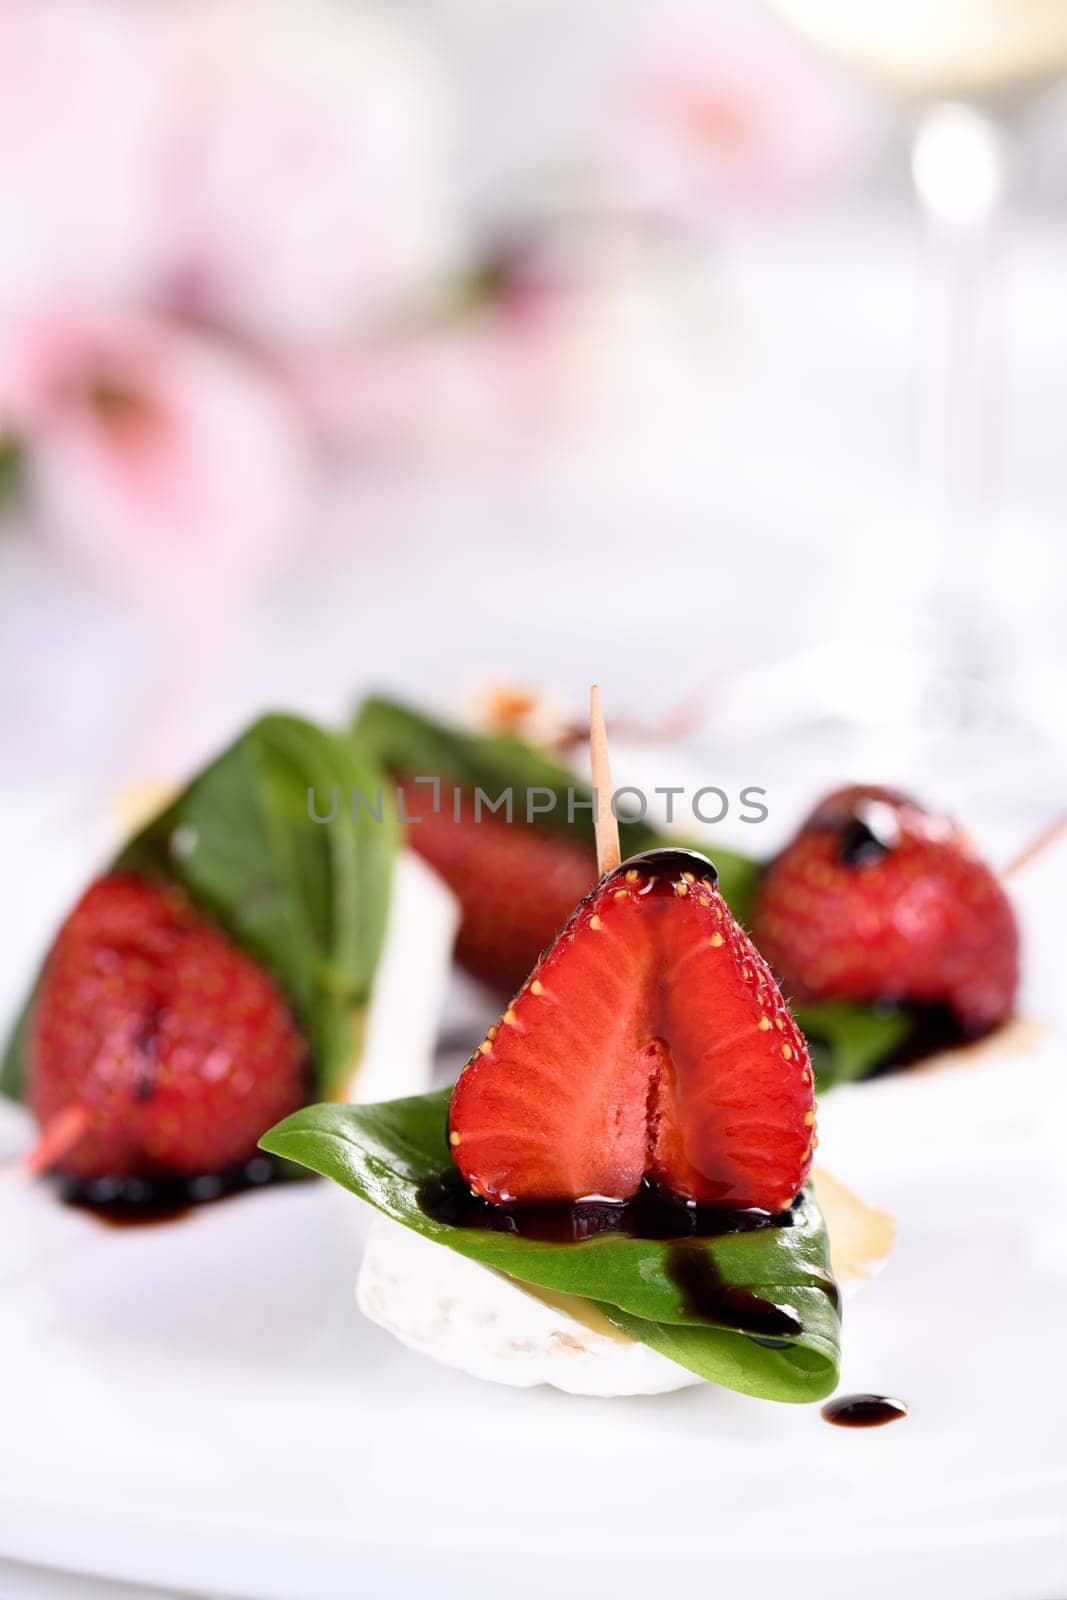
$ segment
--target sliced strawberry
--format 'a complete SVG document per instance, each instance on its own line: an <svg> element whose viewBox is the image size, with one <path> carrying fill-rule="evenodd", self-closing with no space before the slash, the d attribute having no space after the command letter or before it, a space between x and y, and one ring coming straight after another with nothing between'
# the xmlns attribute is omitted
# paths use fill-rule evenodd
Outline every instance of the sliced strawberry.
<svg viewBox="0 0 1067 1600"><path fill-rule="evenodd" d="M753 910L755 937L784 985L795 1000L841 999L939 1005L951 1010L964 1033L981 1034L1011 1015L1019 977L1019 936L1012 907L999 881L952 820L928 812L907 797L887 788L857 786L834 792L820 803L791 844L765 869Z"/></svg>
<svg viewBox="0 0 1067 1600"><path fill-rule="evenodd" d="M436 814L427 803L427 789L410 783L403 790L406 813L421 819L407 828L407 841L442 877L461 903L461 924L456 946L457 960L475 977L506 994L516 990L540 955L564 925L577 902L594 886L597 876L594 850L549 829L516 821L512 823L485 811L475 823L471 795L462 796L459 822L447 800Z"/></svg>
<svg viewBox="0 0 1067 1600"><path fill-rule="evenodd" d="M78 1136L55 1163L66 1174L85 1179L211 1175L252 1158L262 1132L305 1101L309 1051L270 975L194 910L177 891L116 873L94 883L65 922L49 955L33 1008L29 1035L28 1098L36 1118L45 1130L68 1124Z"/></svg>
<svg viewBox="0 0 1067 1600"><path fill-rule="evenodd" d="M807 1049L765 964L725 906L712 865L695 853L662 849L634 858L604 878L571 919L458 1080L449 1111L453 1159L473 1190L495 1203L574 1201L595 1196L624 1201L647 1179L702 1205L777 1211L789 1206L808 1175L814 1141L814 1100Z"/></svg>

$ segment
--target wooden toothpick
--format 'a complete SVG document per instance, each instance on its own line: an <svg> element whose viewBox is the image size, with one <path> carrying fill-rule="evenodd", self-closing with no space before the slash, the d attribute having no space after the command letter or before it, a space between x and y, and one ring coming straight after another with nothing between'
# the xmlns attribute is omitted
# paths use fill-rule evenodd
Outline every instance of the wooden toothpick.
<svg viewBox="0 0 1067 1600"><path fill-rule="evenodd" d="M1005 879L1012 877L1043 853L1067 831L1067 815L1061 817L1034 839L1002 869L1001 877Z"/></svg>
<svg viewBox="0 0 1067 1600"><path fill-rule="evenodd" d="M595 811L595 826L598 872L601 877L613 870L620 864L621 858L618 824L612 808L613 787L606 733L601 704L599 687L595 685L591 688L590 711L590 751L592 780L596 798Z"/></svg>
<svg viewBox="0 0 1067 1600"><path fill-rule="evenodd" d="M86 1135L92 1119L89 1108L80 1102L75 1102L56 1114L41 1132L35 1145L27 1155L9 1165L0 1167L0 1177L18 1174L32 1178L48 1173Z"/></svg>

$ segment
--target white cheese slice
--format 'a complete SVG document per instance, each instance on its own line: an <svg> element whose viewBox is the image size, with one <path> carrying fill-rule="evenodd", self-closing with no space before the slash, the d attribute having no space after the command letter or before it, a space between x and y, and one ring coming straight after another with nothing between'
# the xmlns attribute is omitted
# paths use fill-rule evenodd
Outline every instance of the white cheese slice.
<svg viewBox="0 0 1067 1600"><path fill-rule="evenodd" d="M701 1382L699 1378L656 1352L619 1334L589 1305L577 1300L569 1310L566 1297L550 1300L525 1289L515 1281L431 1241L382 1215L371 1226L357 1287L358 1303L366 1315L415 1351L478 1378L523 1387L546 1383L572 1394L600 1396L655 1394Z"/></svg>
<svg viewBox="0 0 1067 1600"><path fill-rule="evenodd" d="M544 1383L573 1394L607 1397L663 1393L704 1381L646 1346L619 1333L588 1302L529 1288L435 1243L381 1215L372 1224L357 1285L358 1304L367 1316L415 1351L476 1377L521 1387ZM844 1289L862 1284L883 1263L892 1245L893 1224L887 1213L871 1209L825 1173L815 1173L816 1194L828 1225L834 1269Z"/></svg>
<svg viewBox="0 0 1067 1600"><path fill-rule="evenodd" d="M367 1103L424 1093L432 1087L437 1031L450 978L453 947L459 919L459 905L442 881L412 850L403 850L395 861L386 935L373 986L360 1056L342 1099Z"/></svg>

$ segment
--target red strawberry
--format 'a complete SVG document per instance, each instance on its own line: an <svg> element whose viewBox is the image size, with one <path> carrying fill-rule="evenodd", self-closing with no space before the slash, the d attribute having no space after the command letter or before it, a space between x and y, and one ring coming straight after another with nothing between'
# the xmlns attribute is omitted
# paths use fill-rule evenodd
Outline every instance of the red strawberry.
<svg viewBox="0 0 1067 1600"><path fill-rule="evenodd" d="M705 1205L779 1211L790 1204L808 1175L814 1141L814 1101L807 1049L762 958L733 919L716 886L715 868L697 853L659 849L634 858L605 877L581 905L459 1079L450 1104L450 1139L455 1162L472 1190L495 1203L572 1201L597 1195L620 1201L633 1195L646 1177L673 1193Z"/></svg>
<svg viewBox="0 0 1067 1600"><path fill-rule="evenodd" d="M841 999L944 1005L968 1035L985 1032L1011 1015L1018 983L1018 931L1010 902L993 872L973 851L965 835L950 819L930 814L899 792L884 788L856 786L832 793L815 809L794 841L765 869L753 912L754 935L784 986L795 1000Z"/></svg>
<svg viewBox="0 0 1067 1600"><path fill-rule="evenodd" d="M408 842L441 876L459 900L462 916L456 947L457 960L475 977L504 993L513 992L566 921L574 906L597 882L596 859L593 849L545 828L513 822L487 812L475 823L471 796L463 796L459 823L447 801L436 815L426 803L427 791L411 784L405 789L405 812L423 819L408 828Z"/></svg>
<svg viewBox="0 0 1067 1600"><path fill-rule="evenodd" d="M308 1051L271 977L191 907L177 891L115 873L94 883L65 922L50 953L34 1005L29 1034L28 1099L36 1118L47 1130L78 1107L85 1112L81 1135L56 1163L63 1172L76 1178L193 1176L218 1172L252 1158L262 1132L306 1101Z"/></svg>

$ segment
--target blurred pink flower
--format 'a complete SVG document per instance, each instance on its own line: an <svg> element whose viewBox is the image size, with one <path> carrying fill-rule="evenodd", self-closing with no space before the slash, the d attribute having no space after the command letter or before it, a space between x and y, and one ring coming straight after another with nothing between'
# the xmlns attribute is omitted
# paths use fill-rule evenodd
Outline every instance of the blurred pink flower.
<svg viewBox="0 0 1067 1600"><path fill-rule="evenodd" d="M267 345L336 340L396 314L438 281L454 262L456 231L451 103L428 30L405 26L395 11L350 0L218 0L208 5L156 0L158 20L177 76L169 107L168 167L163 192L164 233L157 267L164 301L172 310L226 326Z"/></svg>
<svg viewBox="0 0 1067 1600"><path fill-rule="evenodd" d="M72 293L92 297L140 292L153 251L160 111L166 68L145 10L124 0L0 0L0 313Z"/></svg>
<svg viewBox="0 0 1067 1600"><path fill-rule="evenodd" d="M792 38L764 8L751 0L665 0L645 11L632 66L623 76L612 155L618 180L628 198L653 211L682 218L699 229L714 228L725 213L777 205L841 183L869 158L881 120L863 91Z"/></svg>
<svg viewBox="0 0 1067 1600"><path fill-rule="evenodd" d="M563 357L576 315L573 290L549 265L532 257L500 265L501 280L480 304L417 329L350 346L296 352L283 366L291 391L324 443L335 449L373 452L405 449L446 450L474 439L483 449L488 442L522 437L524 428L541 425L551 413L563 375Z"/></svg>
<svg viewBox="0 0 1067 1600"><path fill-rule="evenodd" d="M0 433L9 432L27 447L30 504L47 530L74 547L103 555L129 572L171 580L182 573L195 582L224 581L268 569L282 557L299 531L306 508L308 454L302 429L284 396L269 378L227 348L154 319L106 310L22 317L0 331Z"/></svg>

